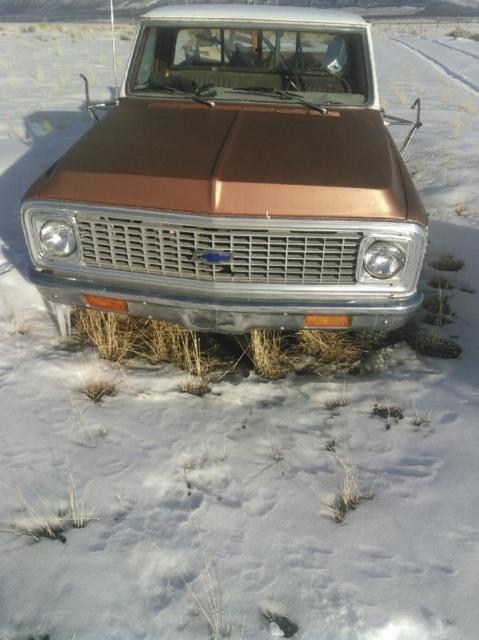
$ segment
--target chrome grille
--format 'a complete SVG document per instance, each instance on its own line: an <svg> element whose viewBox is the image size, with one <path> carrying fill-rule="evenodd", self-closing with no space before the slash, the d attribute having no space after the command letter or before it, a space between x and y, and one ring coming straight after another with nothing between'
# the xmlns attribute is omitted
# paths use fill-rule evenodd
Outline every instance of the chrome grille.
<svg viewBox="0 0 479 640"><path fill-rule="evenodd" d="M328 284L354 284L356 262L362 234L358 232L308 229L279 229L236 227L226 228L148 220L78 213L77 218L83 263L87 266L127 272L206 281L249 283ZM202 251L227 252L232 256L230 264L207 264L198 257Z"/></svg>

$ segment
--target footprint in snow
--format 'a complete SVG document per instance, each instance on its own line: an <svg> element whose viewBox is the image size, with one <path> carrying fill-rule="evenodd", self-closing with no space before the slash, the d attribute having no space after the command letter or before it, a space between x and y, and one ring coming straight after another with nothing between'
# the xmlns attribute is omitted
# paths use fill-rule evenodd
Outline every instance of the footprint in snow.
<svg viewBox="0 0 479 640"><path fill-rule="evenodd" d="M375 560L390 560L394 559L394 555L388 553L377 547L370 546L364 545L359 545L358 550L364 555Z"/></svg>
<svg viewBox="0 0 479 640"><path fill-rule="evenodd" d="M390 465L383 467L383 473L402 478L435 478L438 470L442 465L443 461L433 456L426 455L422 456L405 456L399 459L397 464Z"/></svg>

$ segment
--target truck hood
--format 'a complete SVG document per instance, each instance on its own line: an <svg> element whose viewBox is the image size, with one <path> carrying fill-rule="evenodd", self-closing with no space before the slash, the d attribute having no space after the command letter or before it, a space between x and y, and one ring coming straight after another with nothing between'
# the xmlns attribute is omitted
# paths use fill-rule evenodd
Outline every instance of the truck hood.
<svg viewBox="0 0 479 640"><path fill-rule="evenodd" d="M172 101L124 100L123 102L77 142L44 178L36 183L27 197L121 207L224 215L391 219L404 219L407 213L403 187L395 148L378 111L353 108L331 108L327 115L302 107L255 104L239 105L217 103L216 108L184 100Z"/></svg>

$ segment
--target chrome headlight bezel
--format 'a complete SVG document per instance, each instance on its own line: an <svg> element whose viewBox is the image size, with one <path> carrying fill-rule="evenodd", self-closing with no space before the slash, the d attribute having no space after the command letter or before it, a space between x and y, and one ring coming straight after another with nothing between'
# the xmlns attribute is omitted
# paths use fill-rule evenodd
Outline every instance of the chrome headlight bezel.
<svg viewBox="0 0 479 640"><path fill-rule="evenodd" d="M71 209L63 208L57 210L52 208L39 206L34 208L26 208L22 209L22 222L32 260L38 266L45 267L62 264L69 266L80 263L81 259L80 253L81 249L79 233L76 221L76 211ZM57 255L53 252L49 252L43 244L41 238L41 230L48 222L63 223L69 226L73 232L75 244L75 250L68 255Z"/></svg>
<svg viewBox="0 0 479 640"><path fill-rule="evenodd" d="M412 291L416 288L422 265L426 246L427 232L425 228L414 224L404 224L404 234L388 233L383 230L387 225L383 223L381 230L377 233L365 235L358 254L357 269L357 282L393 290ZM405 258L403 267L393 276L386 278L379 278L370 274L365 267L365 256L369 249L377 242L384 242L392 244L399 248L404 254Z"/></svg>

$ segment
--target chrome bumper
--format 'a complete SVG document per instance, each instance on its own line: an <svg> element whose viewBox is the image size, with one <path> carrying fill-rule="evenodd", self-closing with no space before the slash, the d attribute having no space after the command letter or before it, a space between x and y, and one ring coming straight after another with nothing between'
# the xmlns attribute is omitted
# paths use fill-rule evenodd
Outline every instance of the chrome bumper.
<svg viewBox="0 0 479 640"><path fill-rule="evenodd" d="M150 317L181 324L193 330L235 334L242 334L256 328L269 328L283 330L295 330L304 329L304 314L352 315L352 330L377 330L390 331L402 326L415 312L422 303L423 296L420 292L406 298L391 298L387 297L356 300L338 298L312 302L300 300L261 300L244 297L240 299L215 300L213 294L209 297L154 291L137 287L130 288L123 284L109 284L58 277L31 268L28 275L31 282L36 285L47 300L63 304L85 306L83 295L90 294L118 298L128 302L129 313L133 316Z"/></svg>

